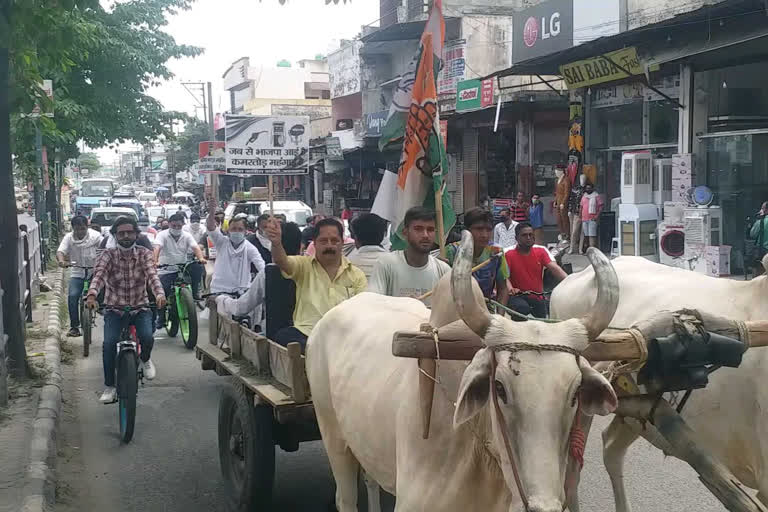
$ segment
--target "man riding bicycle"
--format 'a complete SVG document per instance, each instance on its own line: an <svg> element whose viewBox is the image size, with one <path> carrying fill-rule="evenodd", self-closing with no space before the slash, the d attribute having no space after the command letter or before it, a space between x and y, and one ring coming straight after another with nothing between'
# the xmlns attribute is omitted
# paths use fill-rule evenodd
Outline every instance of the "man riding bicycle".
<svg viewBox="0 0 768 512"><path fill-rule="evenodd" d="M161 283L158 277L152 251L135 243L140 231L137 221L132 217L122 216L115 221L110 231L117 241L118 247L106 249L97 262L87 296L86 306L96 310L97 304L96 298L102 287L106 287L105 304L116 307L104 313L103 369L106 388L100 398L101 403L110 403L116 400L115 375L115 360L117 345L121 332L121 307L139 307L149 303L146 286L150 284L158 308L165 307L166 300ZM138 311L132 319L141 348L141 365L145 377L149 380L155 379L156 370L150 358L153 345L152 312L148 308Z"/></svg>
<svg viewBox="0 0 768 512"><path fill-rule="evenodd" d="M191 234L182 230L184 223L184 218L182 214L176 213L169 218L170 225L169 229L158 234L154 242L154 256L156 264L161 266L158 270L160 281L163 287L166 297L170 296L172 288L178 276L179 268L175 265L182 265L186 263L188 253L193 253L198 263L204 264L205 260L198 244ZM195 300L200 300L199 293L199 288L203 271L202 265L194 264L187 267L191 280L192 293ZM158 322L160 328L165 322L163 311ZM170 267L161 267L170 264Z"/></svg>
<svg viewBox="0 0 768 512"><path fill-rule="evenodd" d="M73 231L65 235L57 250L56 257L59 266L63 268L68 267L72 261L79 267L93 267L96 259L98 246L102 239L101 234L89 229L87 218L81 215L76 215L71 221ZM81 335L80 328L79 307L83 291L84 283L87 277L85 268L75 268L71 271L68 288L68 307L70 319L70 329L66 336L76 337Z"/></svg>

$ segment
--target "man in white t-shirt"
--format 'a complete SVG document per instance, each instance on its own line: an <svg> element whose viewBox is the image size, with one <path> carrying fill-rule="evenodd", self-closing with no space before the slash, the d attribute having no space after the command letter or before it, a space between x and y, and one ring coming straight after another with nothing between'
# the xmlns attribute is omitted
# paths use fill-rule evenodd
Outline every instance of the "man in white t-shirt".
<svg viewBox="0 0 768 512"><path fill-rule="evenodd" d="M193 253L197 262L186 267L191 279L193 297L199 301L199 285L202 266L205 262L201 249L191 234L183 231L184 217L181 213L174 213L169 220L169 229L160 232L154 240L154 256L158 271L159 278L164 290L166 298L171 296L173 286L181 267L177 266L188 262L188 254ZM161 314L158 320L160 326L164 325L164 314Z"/></svg>
<svg viewBox="0 0 768 512"><path fill-rule="evenodd" d="M361 269L369 280L377 261L384 255L389 254L389 252L381 246L387 227L387 222L377 215L368 213L354 218L351 222L351 226L352 236L355 241L355 248L347 257L349 262Z"/></svg>
<svg viewBox="0 0 768 512"><path fill-rule="evenodd" d="M508 208L504 208L500 212L501 221L494 227L493 236L493 243L503 248L504 249L513 248L517 245L515 231L518 222L514 221L511 216L511 212Z"/></svg>
<svg viewBox="0 0 768 512"><path fill-rule="evenodd" d="M209 238L216 248L216 257L210 289L212 293L223 292L243 292L249 288L251 280L251 266L254 265L256 272L264 272L265 264L258 250L253 244L246 242L247 217L233 217L228 224L228 236L223 234L218 227L214 216L216 209L215 199L209 198L209 214L206 220Z"/></svg>
<svg viewBox="0 0 768 512"><path fill-rule="evenodd" d="M405 250L393 252L380 257L369 280L368 291L396 297L419 297L432 290L442 276L450 271L450 266L429 254L435 244L436 224L435 212L422 207L414 207L405 212L403 234L407 243ZM424 303L429 304L429 298Z"/></svg>
<svg viewBox="0 0 768 512"><path fill-rule="evenodd" d="M63 268L73 263L79 267L94 267L97 254L97 250L102 238L101 234L88 228L88 222L85 216L77 215L71 221L73 231L64 236L57 250L56 257L59 266ZM70 329L66 335L72 337L80 336L79 304L82 297L86 273L85 269L76 267L71 270L68 288L68 306L70 318Z"/></svg>

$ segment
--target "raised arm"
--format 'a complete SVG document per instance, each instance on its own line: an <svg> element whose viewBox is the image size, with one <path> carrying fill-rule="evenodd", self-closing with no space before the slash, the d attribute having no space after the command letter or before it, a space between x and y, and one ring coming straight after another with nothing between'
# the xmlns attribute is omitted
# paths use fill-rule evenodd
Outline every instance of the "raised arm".
<svg viewBox="0 0 768 512"><path fill-rule="evenodd" d="M206 227L208 231L213 231L216 229L215 214L217 206L215 199L211 195L208 198L208 215L206 219Z"/></svg>
<svg viewBox="0 0 768 512"><path fill-rule="evenodd" d="M287 275L293 275L294 267L283 246L281 238L282 234L282 229L279 221L273 217L269 219L266 230L267 236L272 243L272 248L271 252L273 262Z"/></svg>

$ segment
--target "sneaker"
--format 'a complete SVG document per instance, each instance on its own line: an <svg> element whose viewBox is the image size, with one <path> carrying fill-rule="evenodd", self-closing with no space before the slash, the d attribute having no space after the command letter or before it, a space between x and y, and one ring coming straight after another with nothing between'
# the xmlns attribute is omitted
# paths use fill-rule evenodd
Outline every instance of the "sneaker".
<svg viewBox="0 0 768 512"><path fill-rule="evenodd" d="M99 401L104 404L109 404L115 402L117 397L116 392L116 387L108 386L104 391L100 397Z"/></svg>
<svg viewBox="0 0 768 512"><path fill-rule="evenodd" d="M145 361L147 362L142 362L142 366L144 377L149 380L153 380L156 375L156 369L154 365L151 360Z"/></svg>
<svg viewBox="0 0 768 512"><path fill-rule="evenodd" d="M72 327L67 333L67 337L77 337L81 336L81 334L80 329L76 327Z"/></svg>

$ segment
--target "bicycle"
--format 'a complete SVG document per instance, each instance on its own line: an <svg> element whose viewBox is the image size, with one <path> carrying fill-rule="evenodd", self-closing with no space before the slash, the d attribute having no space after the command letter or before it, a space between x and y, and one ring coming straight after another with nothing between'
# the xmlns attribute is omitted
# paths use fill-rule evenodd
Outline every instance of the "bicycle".
<svg viewBox="0 0 768 512"><path fill-rule="evenodd" d="M139 364L139 359L141 352L141 346L138 340L135 326L130 322L135 312L153 307L152 303L134 307L128 306L115 306L105 305L98 309L101 311L108 310L122 311L120 338L117 344L115 369L120 436L122 443L129 443L132 439L134 433L136 412L137 396L140 382L144 386L144 376Z"/></svg>
<svg viewBox="0 0 768 512"><path fill-rule="evenodd" d="M90 285L93 267L81 266L73 261L69 263L70 267L82 269L85 271L85 276L82 294L82 299L79 304L79 316L83 333L83 357L89 357L89 348L92 341L92 331L96 323L96 316L90 308L85 307L85 301Z"/></svg>
<svg viewBox="0 0 768 512"><path fill-rule="evenodd" d="M198 264L198 262L186 262L188 263L158 265L159 268L177 267L176 279L172 287L172 292L167 299L165 325L166 331L169 337L176 337L180 330L184 346L191 350L196 346L198 334L198 322L195 302L191 290L191 279L187 271L189 264Z"/></svg>

